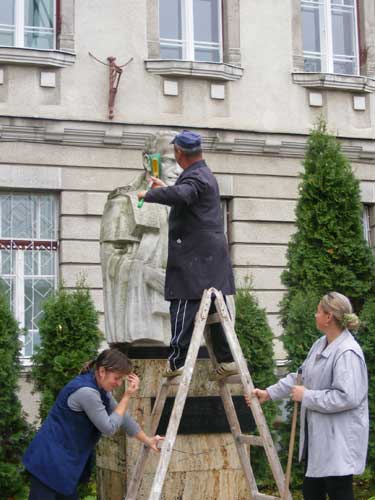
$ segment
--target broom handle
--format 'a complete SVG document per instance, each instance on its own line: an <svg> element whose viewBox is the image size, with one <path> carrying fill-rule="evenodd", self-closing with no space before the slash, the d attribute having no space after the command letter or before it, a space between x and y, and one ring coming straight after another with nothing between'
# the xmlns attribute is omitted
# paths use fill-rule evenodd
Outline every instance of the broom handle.
<svg viewBox="0 0 375 500"><path fill-rule="evenodd" d="M288 459L286 471L285 480L284 492L282 498L284 500L288 499L289 486L290 480L294 446L296 429L298 410L298 403L296 400L294 403L292 422L291 433L289 445ZM301 385L302 381L302 370L303 369L299 368L297 374L296 385Z"/></svg>

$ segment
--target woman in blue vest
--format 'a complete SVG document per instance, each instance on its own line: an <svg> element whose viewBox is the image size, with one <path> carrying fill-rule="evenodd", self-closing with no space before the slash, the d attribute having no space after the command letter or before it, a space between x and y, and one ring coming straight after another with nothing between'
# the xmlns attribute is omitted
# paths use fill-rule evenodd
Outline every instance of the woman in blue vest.
<svg viewBox="0 0 375 500"><path fill-rule="evenodd" d="M158 436L148 437L126 411L131 397L139 388L139 378L132 372L128 358L117 349L106 349L96 359L86 364L79 375L67 384L60 392L57 399L43 424L23 456L23 464L31 476L31 486L29 500L78 500L77 487L79 483L88 481L90 474L95 446L102 434L113 435L121 426L129 434L156 451L158 443L162 438ZM110 393L122 384L125 376L128 380L127 388L118 404Z"/></svg>

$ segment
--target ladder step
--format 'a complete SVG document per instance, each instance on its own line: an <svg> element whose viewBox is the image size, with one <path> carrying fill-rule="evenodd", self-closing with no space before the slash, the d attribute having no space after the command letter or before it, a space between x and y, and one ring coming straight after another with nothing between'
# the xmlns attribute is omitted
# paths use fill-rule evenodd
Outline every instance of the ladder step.
<svg viewBox="0 0 375 500"><path fill-rule="evenodd" d="M280 500L280 497L277 497L264 494L257 492L254 496L254 500Z"/></svg>
<svg viewBox="0 0 375 500"><path fill-rule="evenodd" d="M240 434L237 438L240 443L244 444L248 444L252 446L259 446L263 447L264 445L262 438L260 436Z"/></svg>

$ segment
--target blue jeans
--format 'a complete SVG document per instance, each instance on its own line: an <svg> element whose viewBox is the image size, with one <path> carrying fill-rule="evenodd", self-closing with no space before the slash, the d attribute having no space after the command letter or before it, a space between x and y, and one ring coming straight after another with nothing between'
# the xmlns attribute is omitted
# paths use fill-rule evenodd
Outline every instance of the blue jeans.
<svg viewBox="0 0 375 500"><path fill-rule="evenodd" d="M59 493L51 489L38 480L35 476L30 475L31 482L30 487L29 500L79 500L77 490L72 495L66 496Z"/></svg>

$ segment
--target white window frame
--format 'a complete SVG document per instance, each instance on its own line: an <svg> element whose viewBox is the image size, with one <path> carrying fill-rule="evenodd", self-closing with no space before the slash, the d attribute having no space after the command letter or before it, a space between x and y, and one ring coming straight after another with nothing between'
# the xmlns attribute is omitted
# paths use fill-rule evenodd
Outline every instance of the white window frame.
<svg viewBox="0 0 375 500"><path fill-rule="evenodd" d="M55 289L57 289L59 276L58 272L59 268L58 259L58 250L56 250L56 257L54 261L53 275L39 275L35 274L31 275L25 274L25 252L30 250L20 248L12 249L12 241L17 242L17 238L3 238L9 240L10 248L14 253L14 272L9 275L4 275L4 277L12 278L14 275L14 287L10 294L11 306L13 314L21 331L25 331L25 285L26 279L53 279L55 282ZM25 355L24 342L24 334L20 334L21 348L20 359L23 366L31 366L31 357ZM57 195L55 198L55 210L54 219L56 240L50 240L58 242L58 225L59 203ZM44 195L52 193L39 193L41 194L26 192L34 196ZM26 332L33 335L39 330L31 329ZM40 255L38 255L39 267L40 269ZM9 196L17 193L8 192ZM0 221L1 219L1 203L0 205ZM40 221L39 215L36 221ZM32 350L34 354L34 344ZM30 241L34 241L31 237ZM40 209L39 204L37 209Z"/></svg>
<svg viewBox="0 0 375 500"><path fill-rule="evenodd" d="M169 39L160 37L160 46L169 46L173 47L182 46L182 59L177 60L181 60L195 61L195 50L194 29L194 19L193 0L181 0L182 32L182 40L180 41L173 39ZM198 46L202 48L207 47L217 47L219 50L219 63L223 62L223 41L222 33L223 29L222 18L222 0L218 0L218 21L219 39L218 43L210 42L200 42ZM198 61L202 63L206 61Z"/></svg>
<svg viewBox="0 0 375 500"><path fill-rule="evenodd" d="M15 10L14 17L15 25L2 25L3 27L6 26L14 29L14 43L13 48L36 49L33 47L25 47L25 28L33 29L34 27L25 25L25 0L14 0L14 6ZM52 32L53 36L53 47L46 49L41 48L37 48L37 50L42 50L47 51L56 50L56 17L57 13L56 8L56 0L53 0L53 28L39 28L39 30L48 32Z"/></svg>
<svg viewBox="0 0 375 500"><path fill-rule="evenodd" d="M362 219L363 233L365 241L367 242L370 247L372 243L371 240L371 234L370 213L370 205L364 204L363 206L362 215Z"/></svg>
<svg viewBox="0 0 375 500"><path fill-rule="evenodd" d="M336 7L346 10L344 5L335 4L335 0L301 0L301 7L304 5L308 6L309 5L321 7L324 19L320 19L320 37L321 53L307 51L303 51L303 55L312 59L321 59L321 72L335 74L334 68L333 49L332 16L332 6L338 5ZM357 3L355 0L353 5L354 14L355 36L355 54L354 58L356 66L356 71L351 74L359 76L360 72L359 51L358 14L357 9ZM343 58L348 57L343 55Z"/></svg>

